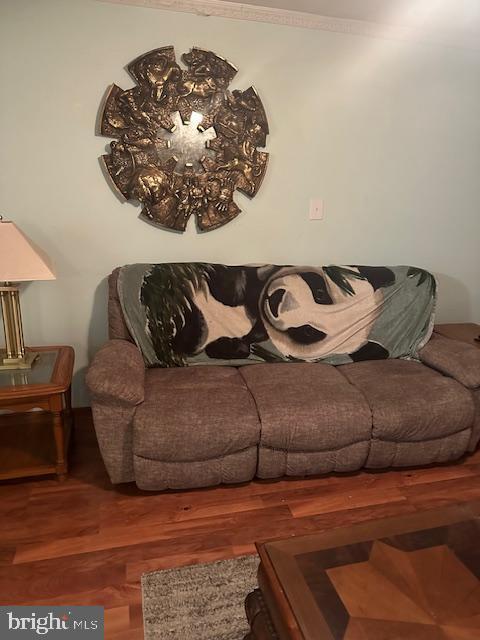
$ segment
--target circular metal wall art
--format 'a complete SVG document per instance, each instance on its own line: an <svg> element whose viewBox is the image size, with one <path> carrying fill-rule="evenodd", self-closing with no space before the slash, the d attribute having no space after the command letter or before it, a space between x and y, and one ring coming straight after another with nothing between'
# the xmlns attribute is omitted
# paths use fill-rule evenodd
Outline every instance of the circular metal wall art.
<svg viewBox="0 0 480 640"><path fill-rule="evenodd" d="M195 215L199 230L207 231L220 227L236 217L241 210L232 198L237 189L252 198L258 191L267 168L268 154L257 149L266 145L268 123L262 103L254 88L229 91L228 87L237 71L234 66L211 51L195 48L181 57L187 68L182 68L177 64L173 46L167 46L144 54L128 65L128 69L138 86L125 90L113 84L106 98L101 119L101 134L116 139L110 143L110 153L103 156L105 166L115 186L127 200L138 200L142 206L141 218L160 226L183 232L191 215Z"/></svg>

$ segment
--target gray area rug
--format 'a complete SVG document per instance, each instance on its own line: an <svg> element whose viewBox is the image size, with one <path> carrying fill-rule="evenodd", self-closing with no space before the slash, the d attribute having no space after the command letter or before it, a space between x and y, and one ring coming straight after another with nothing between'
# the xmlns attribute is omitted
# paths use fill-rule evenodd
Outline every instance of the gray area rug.
<svg viewBox="0 0 480 640"><path fill-rule="evenodd" d="M235 559L153 572L142 575L142 592L145 640L241 640L249 630L244 608L245 596L257 586L256 574L259 561L258 556L243 556Z"/></svg>

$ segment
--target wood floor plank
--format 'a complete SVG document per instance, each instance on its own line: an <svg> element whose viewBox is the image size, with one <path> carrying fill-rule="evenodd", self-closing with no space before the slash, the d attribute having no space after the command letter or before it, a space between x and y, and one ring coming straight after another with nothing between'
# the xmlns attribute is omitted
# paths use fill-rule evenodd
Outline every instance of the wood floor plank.
<svg viewBox="0 0 480 640"><path fill-rule="evenodd" d="M16 549L13 545L9 546L5 545L0 548L0 568L4 566L10 566L13 562L14 557Z"/></svg>
<svg viewBox="0 0 480 640"><path fill-rule="evenodd" d="M467 477L472 477L480 474L480 472L474 465L460 464L452 464L451 466L443 465L436 467L431 467L420 469L411 470L403 473L403 485L407 486L431 483L440 481L441 482L452 479L457 479Z"/></svg>
<svg viewBox="0 0 480 640"><path fill-rule="evenodd" d="M17 515L10 515L0 526L0 535L2 540L8 544L14 543L19 544L46 542L66 537L92 535L99 531L99 522L98 505L87 494L75 496L75 510L71 509L73 496L65 492L57 495L52 502L51 496L40 495L32 496L28 501L24 509Z"/></svg>
<svg viewBox="0 0 480 640"><path fill-rule="evenodd" d="M130 605L124 605L117 607L109 607L104 610L104 620L106 632L105 635L105 640L116 637L120 632L128 631L130 627Z"/></svg>
<svg viewBox="0 0 480 640"><path fill-rule="evenodd" d="M144 638L143 628L129 628L128 630L117 633L114 635L115 640L143 640ZM108 632L106 628L106 633L105 638L110 637L110 638L113 636L107 636Z"/></svg>
<svg viewBox="0 0 480 640"><path fill-rule="evenodd" d="M349 526L353 524L364 522L375 519L379 520L385 518L417 512L416 508L406 500L402 502L388 502L351 509L347 509L334 512L328 512L314 516L311 519L316 531L321 531Z"/></svg>
<svg viewBox="0 0 480 640"><path fill-rule="evenodd" d="M156 500L161 509L152 510L151 501L148 496L140 501L131 501L126 504L110 503L107 508L102 510L100 517L100 524L103 530L110 530L131 525L137 526L140 521L143 525L148 526L189 521L263 509L264 505L260 496L252 496L237 500L212 500L207 503L181 500L176 503L164 504L168 501Z"/></svg>
<svg viewBox="0 0 480 640"><path fill-rule="evenodd" d="M137 604L130 604L130 628L139 628L143 629L143 611L142 604L141 603Z"/></svg>
<svg viewBox="0 0 480 640"><path fill-rule="evenodd" d="M403 487L402 492L407 500L418 508L425 507L423 508L439 507L453 502L464 502L472 500L480 499L480 484L478 476L467 477L462 478L446 479L447 480Z"/></svg>
<svg viewBox="0 0 480 640"><path fill-rule="evenodd" d="M200 518L182 522L151 524L131 524L124 527L104 528L98 533L91 535L84 535L39 542L18 545L13 564L18 564L43 560L50 558L89 553L96 551L148 543L157 541L177 539L183 532L187 537L193 533L207 535L213 531L222 531L226 529L237 530L238 526L243 526L249 522L261 520L275 521L279 519L292 518L288 506L279 506L257 512L257 510L206 518Z"/></svg>
<svg viewBox="0 0 480 640"><path fill-rule="evenodd" d="M287 502L294 517L302 517L343 510L394 502L399 503L407 500L399 488L389 488L380 492L376 489L342 492L338 492L338 494L307 499L299 498Z"/></svg>
<svg viewBox="0 0 480 640"><path fill-rule="evenodd" d="M114 585L98 589L94 589L72 593L66 592L47 597L39 597L34 600L25 599L14 604L22 605L62 605L66 604L82 606L90 606L97 605L106 608L129 606L133 604L141 605L141 588L139 583L131 584L125 582L120 585Z"/></svg>
<svg viewBox="0 0 480 640"><path fill-rule="evenodd" d="M69 477L63 484L48 478L0 482L0 602L8 604L95 604L106 607L106 638L118 640L143 640L140 577L145 572L255 553L255 542L329 529L377 518L418 511L446 504L480 498L480 450L455 464L418 469L375 471L307 478L285 478L278 481L262 481L190 491L152 493L139 490L134 484L111 486L101 460L89 411L77 411L77 427Z"/></svg>

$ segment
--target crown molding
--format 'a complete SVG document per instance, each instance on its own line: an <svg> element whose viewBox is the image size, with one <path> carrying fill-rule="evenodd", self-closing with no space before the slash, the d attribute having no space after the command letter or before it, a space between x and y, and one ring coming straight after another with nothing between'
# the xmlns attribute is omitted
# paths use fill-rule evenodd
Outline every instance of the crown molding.
<svg viewBox="0 0 480 640"><path fill-rule="evenodd" d="M188 13L204 17L217 17L277 24L277 25L303 28L385 39L406 40L471 49L480 49L480 33L466 33L453 30L443 30L408 27L400 24L385 24L367 21L339 18L289 10L218 0L96 0L102 3L118 4Z"/></svg>

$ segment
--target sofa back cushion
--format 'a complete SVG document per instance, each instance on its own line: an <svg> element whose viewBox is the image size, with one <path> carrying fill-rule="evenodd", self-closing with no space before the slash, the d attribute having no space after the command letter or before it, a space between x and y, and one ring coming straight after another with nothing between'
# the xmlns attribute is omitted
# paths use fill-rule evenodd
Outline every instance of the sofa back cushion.
<svg viewBox="0 0 480 640"><path fill-rule="evenodd" d="M240 364L265 361L325 361L336 365L359 360L399 357L414 357L431 335L436 295L436 281L430 273L414 267L327 266L323 267L264 265L229 266L205 263L128 264L118 271L117 290L125 324L149 366L183 366L193 364ZM121 330L116 307L112 307L111 323L117 332Z"/></svg>

